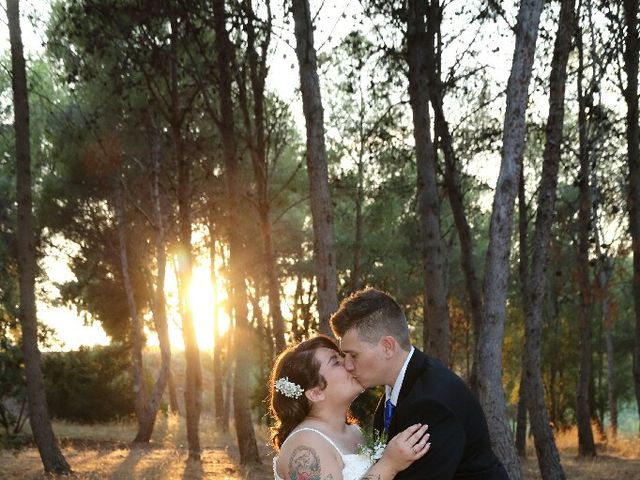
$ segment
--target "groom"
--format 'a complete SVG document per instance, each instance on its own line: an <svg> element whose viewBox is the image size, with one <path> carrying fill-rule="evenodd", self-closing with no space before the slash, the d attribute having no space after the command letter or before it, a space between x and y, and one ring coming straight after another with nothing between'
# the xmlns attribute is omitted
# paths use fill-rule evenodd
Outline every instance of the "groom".
<svg viewBox="0 0 640 480"><path fill-rule="evenodd" d="M345 355L345 366L365 388L384 384L386 391L374 413L374 428L388 433L388 439L415 423L429 424L431 448L427 454L397 475L396 479L408 480L445 479L508 480L506 471L492 451L486 419L479 403L467 386L461 379L437 360L428 356L415 348L410 343L408 326L402 310L392 297L381 291L370 288L356 292L342 302L339 309L331 318L332 329L341 342L341 348Z"/></svg>

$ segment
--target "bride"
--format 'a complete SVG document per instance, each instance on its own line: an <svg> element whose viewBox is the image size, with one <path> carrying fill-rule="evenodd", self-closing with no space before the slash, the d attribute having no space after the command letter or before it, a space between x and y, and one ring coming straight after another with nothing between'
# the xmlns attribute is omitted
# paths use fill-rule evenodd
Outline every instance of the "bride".
<svg viewBox="0 0 640 480"><path fill-rule="evenodd" d="M429 449L427 426L418 424L408 428L389 441L381 457L377 462L358 451L364 441L362 432L359 427L349 421L349 405L364 389L344 367L343 360L337 345L326 336L317 336L288 349L279 355L272 370L270 382L270 412L275 421L272 431L272 441L277 454L273 462L275 480L390 480L416 460L422 457Z"/></svg>

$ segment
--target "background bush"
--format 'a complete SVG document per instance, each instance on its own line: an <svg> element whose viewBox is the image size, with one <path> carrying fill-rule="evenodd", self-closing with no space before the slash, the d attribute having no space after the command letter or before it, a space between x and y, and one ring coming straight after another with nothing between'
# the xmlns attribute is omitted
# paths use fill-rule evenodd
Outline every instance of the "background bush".
<svg viewBox="0 0 640 480"><path fill-rule="evenodd" d="M110 346L97 346L89 348L84 347L77 351L48 353L43 356L43 371L50 415L55 418L87 423L109 421L132 414L134 410L134 401L128 348L117 344Z"/></svg>

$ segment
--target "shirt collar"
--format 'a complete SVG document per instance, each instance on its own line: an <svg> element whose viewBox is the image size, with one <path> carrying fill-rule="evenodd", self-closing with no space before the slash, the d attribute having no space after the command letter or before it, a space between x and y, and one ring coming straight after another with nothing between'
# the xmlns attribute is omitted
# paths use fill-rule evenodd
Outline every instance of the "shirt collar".
<svg viewBox="0 0 640 480"><path fill-rule="evenodd" d="M406 358L404 363L392 388L388 385L385 386L385 401L390 399L394 406L397 405L399 395L404 379L407 368L415 348L412 346L410 351Z"/></svg>

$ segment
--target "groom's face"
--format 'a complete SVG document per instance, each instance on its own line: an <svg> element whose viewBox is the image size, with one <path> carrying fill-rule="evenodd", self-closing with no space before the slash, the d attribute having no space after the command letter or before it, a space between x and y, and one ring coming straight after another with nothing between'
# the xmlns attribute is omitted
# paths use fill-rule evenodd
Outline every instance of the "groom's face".
<svg viewBox="0 0 640 480"><path fill-rule="evenodd" d="M341 349L345 356L344 363L345 367L364 388L368 388L374 386L384 384L384 374L386 367L384 352L380 344L373 344L361 338L356 329L350 329L345 333L340 342Z"/></svg>

